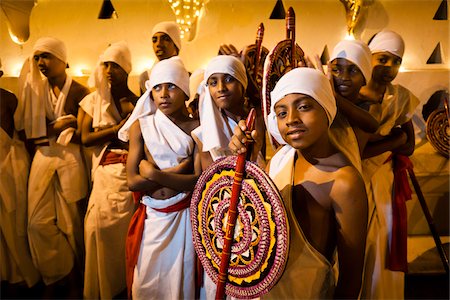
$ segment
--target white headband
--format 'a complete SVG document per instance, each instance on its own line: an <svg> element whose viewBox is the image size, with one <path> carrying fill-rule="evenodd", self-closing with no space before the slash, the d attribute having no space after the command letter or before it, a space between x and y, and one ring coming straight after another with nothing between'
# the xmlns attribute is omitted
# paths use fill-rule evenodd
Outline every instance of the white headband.
<svg viewBox="0 0 450 300"><path fill-rule="evenodd" d="M375 35L371 42L369 43L369 47L372 53L384 52L388 52L401 58L403 57L405 46L403 39L400 35L392 31L387 30L383 30Z"/></svg>
<svg viewBox="0 0 450 300"><path fill-rule="evenodd" d="M129 140L129 129L135 121L144 116L154 114L157 108L151 96L152 88L159 84L166 83L172 83L179 87L189 98L189 75L183 63L179 57L172 57L158 62L157 62L152 69L150 78L146 83L146 92L139 98L131 115L124 125L121 128L118 133L119 139L126 142Z"/></svg>
<svg viewBox="0 0 450 300"><path fill-rule="evenodd" d="M338 58L343 58L355 64L361 71L367 84L371 78L372 69L371 60L371 52L367 45L361 41L355 40L343 40L338 43L333 50L330 61L332 61Z"/></svg>
<svg viewBox="0 0 450 300"><path fill-rule="evenodd" d="M337 111L336 103L330 83L327 77L321 72L315 69L309 68L296 68L283 75L277 83L274 89L271 93L271 110L268 116L268 130L277 141L279 144L286 144L286 141L283 140L279 131L274 108L275 104L289 94L293 94L295 93L308 95L318 102L325 110L328 120L328 125L331 126Z"/></svg>
<svg viewBox="0 0 450 300"><path fill-rule="evenodd" d="M64 43L60 40L55 38L49 37L44 37L37 40L33 47L33 54L37 52L38 51L46 52L50 53L65 63L67 63L67 51Z"/></svg>
<svg viewBox="0 0 450 300"><path fill-rule="evenodd" d="M131 57L131 53L125 41L120 41L112 44L108 47L100 58L101 62L116 62L128 75L132 69Z"/></svg>
<svg viewBox="0 0 450 300"><path fill-rule="evenodd" d="M176 22L172 22L168 21L170 22L161 22L155 25L152 30L152 35L153 37L156 33L161 32L167 34L171 39L179 51L181 48L181 43L180 30L178 25Z"/></svg>

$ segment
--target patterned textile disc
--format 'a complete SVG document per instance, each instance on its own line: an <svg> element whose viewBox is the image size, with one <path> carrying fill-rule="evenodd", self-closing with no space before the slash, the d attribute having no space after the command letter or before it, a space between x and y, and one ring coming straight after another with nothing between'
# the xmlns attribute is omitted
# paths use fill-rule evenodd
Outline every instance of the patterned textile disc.
<svg viewBox="0 0 450 300"><path fill-rule="evenodd" d="M283 273L288 254L289 244L288 223L282 199L277 189L266 173L255 164L251 162L246 162L244 179L242 183L242 189L238 205L238 215L231 252L230 263L228 271L228 278L225 289L227 295L245 299L257 297L267 293L276 283ZM202 173L195 187L191 202L191 218L194 243L198 256L205 270L211 279L217 284L223 241L225 234L227 215L236 162L236 156L230 156L217 161Z"/></svg>
<svg viewBox="0 0 450 300"><path fill-rule="evenodd" d="M427 126L426 128L427 138L433 147L442 155L449 158L450 145L449 144L450 131L448 117L445 109L435 111L430 114L427 120Z"/></svg>
<svg viewBox="0 0 450 300"><path fill-rule="evenodd" d="M280 78L286 73L297 66L292 66L290 60L292 49L292 41L288 39L280 42L273 48L267 56L265 60L262 93L262 110L267 127L267 117L270 112L271 103L270 94L273 89ZM303 61L306 64L303 51L298 44L295 44L295 50L294 57L297 62ZM272 144L276 150L276 140L271 139Z"/></svg>

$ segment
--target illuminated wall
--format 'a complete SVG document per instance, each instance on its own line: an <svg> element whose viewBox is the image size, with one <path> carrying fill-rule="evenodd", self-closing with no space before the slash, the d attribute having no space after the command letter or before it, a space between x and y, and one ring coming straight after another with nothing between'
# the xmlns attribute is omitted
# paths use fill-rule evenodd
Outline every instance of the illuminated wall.
<svg viewBox="0 0 450 300"><path fill-rule="evenodd" d="M150 33L153 25L161 21L176 19L167 1L161 0L111 0L118 14L118 19L101 20L97 19L102 0L38 0L31 14L29 40L22 46L12 43L3 16L0 20L0 33L1 39L0 56L2 60L5 77L16 77L25 57L30 54L34 43L40 36L53 36L62 39L67 45L70 66L69 71L72 75L86 77L93 68L99 55L109 43L125 39L129 44L133 57L133 69L130 79L132 87L136 91L136 75L151 65L155 58L152 50ZM361 40L366 41L375 33L385 27L401 33L406 42L406 48L403 67L410 70L435 70L450 69L449 56L449 21L432 20L441 0L372 0L364 26L365 30L360 33ZM285 20L269 20L270 14L275 4L275 0L252 1L232 0L208 0L199 23L196 38L190 42L184 41L180 55L191 72L200 67L204 67L208 60L217 53L220 43L234 43L238 49L254 42L257 26L263 21L266 29L263 45L270 49L280 40L285 38ZM297 41L308 55L320 54L326 44L331 52L334 45L346 35L346 21L344 8L339 0L299 0L293 1L283 0L285 8L292 6L296 14ZM426 61L439 41L441 43L445 64L427 65ZM3 86L7 79L3 79Z"/></svg>

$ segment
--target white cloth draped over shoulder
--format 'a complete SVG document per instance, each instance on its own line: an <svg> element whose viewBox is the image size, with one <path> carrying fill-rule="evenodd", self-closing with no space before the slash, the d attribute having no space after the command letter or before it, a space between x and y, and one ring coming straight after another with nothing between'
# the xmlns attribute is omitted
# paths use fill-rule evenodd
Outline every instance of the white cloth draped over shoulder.
<svg viewBox="0 0 450 300"><path fill-rule="evenodd" d="M0 172L2 177L0 181L0 215L1 219L0 246L0 259L1 279L13 283L17 283L25 281L29 287L33 286L39 280L40 276L33 263L28 245L27 232L27 186L30 162L24 143L18 139L16 132L13 138L9 137L7 133L0 126Z"/></svg>
<svg viewBox="0 0 450 300"><path fill-rule="evenodd" d="M286 267L282 276L278 282L274 287L263 299L328 299L332 298L335 285L333 267L327 259L308 242L297 220L292 207L292 193L294 174L294 169L295 159L297 151L289 145L285 145L271 158L269 173L270 177L274 182L281 193L285 206L290 226L290 242L289 257Z"/></svg>
<svg viewBox="0 0 450 300"><path fill-rule="evenodd" d="M194 273L195 267L195 252L191 237L192 233L190 221L190 213L188 208L178 211L165 213L156 210L166 208L184 200L188 193L182 192L170 198L162 200L156 199L149 196L144 196L141 201L146 205L146 217L139 256L134 275L132 293L134 299L193 299L195 295ZM184 159L194 154L194 143L192 138L183 131L158 109L155 114L143 117L139 119L142 134L145 144L159 168L164 169L178 165Z"/></svg>

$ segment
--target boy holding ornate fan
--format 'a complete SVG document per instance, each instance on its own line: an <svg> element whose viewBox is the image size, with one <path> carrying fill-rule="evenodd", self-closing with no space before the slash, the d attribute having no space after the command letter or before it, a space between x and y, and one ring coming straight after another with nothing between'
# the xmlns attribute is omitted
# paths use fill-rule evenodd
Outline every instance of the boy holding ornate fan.
<svg viewBox="0 0 450 300"><path fill-rule="evenodd" d="M308 68L298 68L288 72L279 80L271 94L271 109L268 118L268 130L281 146L275 154L267 168L270 176L280 191L284 201L290 225L290 247L288 261L282 277L265 298L283 299L306 298L315 299L332 298L357 298L361 287L367 220L367 198L362 178L356 168L352 166L348 159L334 147L328 136L329 128L336 114L336 103L329 80L319 71ZM239 154L245 151L245 122L240 122L228 147ZM259 150L264 133L256 130L251 133L256 142L252 156ZM339 264L338 281L334 281L333 265L337 260Z"/></svg>

